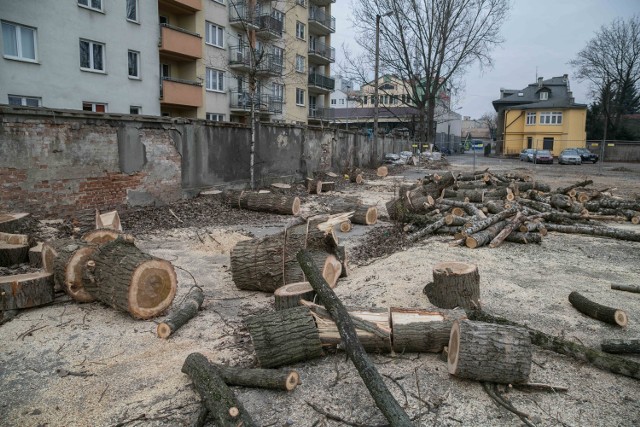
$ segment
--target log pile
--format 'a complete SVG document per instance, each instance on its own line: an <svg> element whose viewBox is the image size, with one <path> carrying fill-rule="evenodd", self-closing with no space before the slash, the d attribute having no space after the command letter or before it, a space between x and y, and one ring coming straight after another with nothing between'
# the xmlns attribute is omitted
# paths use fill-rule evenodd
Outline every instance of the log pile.
<svg viewBox="0 0 640 427"><path fill-rule="evenodd" d="M593 183L589 180L553 190L546 184L533 181L530 176L514 173L494 174L486 170L479 173L428 175L416 185L401 188L399 196L386 204L390 219L403 223L409 241L416 241L430 234L449 234L454 236L454 245L465 245L470 248L488 246L494 248L499 246L505 241L517 243L540 243L548 231L584 234L640 242L640 233L594 223L608 221L640 223L640 201L623 199L613 196L610 192L584 188Z"/></svg>

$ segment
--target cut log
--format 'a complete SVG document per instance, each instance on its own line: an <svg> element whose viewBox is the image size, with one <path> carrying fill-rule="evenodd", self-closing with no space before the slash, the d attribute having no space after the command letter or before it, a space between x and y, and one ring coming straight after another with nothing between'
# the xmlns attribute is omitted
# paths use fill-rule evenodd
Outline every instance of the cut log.
<svg viewBox="0 0 640 427"><path fill-rule="evenodd" d="M622 354L640 354L640 338L635 338L626 340L620 339L614 339L604 340L601 344L601 350L607 353Z"/></svg>
<svg viewBox="0 0 640 427"><path fill-rule="evenodd" d="M11 233L19 233L22 229L26 221L30 215L29 213L0 213L0 232Z"/></svg>
<svg viewBox="0 0 640 427"><path fill-rule="evenodd" d="M452 326L448 350L448 370L450 374L462 378L506 384L517 383L526 383L530 373L533 349L528 333L525 329L466 320L456 320Z"/></svg>
<svg viewBox="0 0 640 427"><path fill-rule="evenodd" d="M300 382L299 374L293 370L283 370L268 369L231 367L219 364L213 364L225 383L230 386L240 386L276 390L291 391L295 389Z"/></svg>
<svg viewBox="0 0 640 427"><path fill-rule="evenodd" d="M585 180L568 186L567 187L563 187L556 189L556 193L565 194L569 193L572 190L578 188L585 187L594 183L593 182L592 180Z"/></svg>
<svg viewBox="0 0 640 427"><path fill-rule="evenodd" d="M501 221L485 229L478 232L467 237L465 241L466 246L472 249L478 248L483 246L487 244L498 235L501 230L507 225L507 221Z"/></svg>
<svg viewBox="0 0 640 427"><path fill-rule="evenodd" d="M378 215L378 211L376 207L372 206L358 206L354 211L353 215L350 219L352 223L363 225L372 225L376 224Z"/></svg>
<svg viewBox="0 0 640 427"><path fill-rule="evenodd" d="M351 221L348 220L343 222L340 225L340 231L344 233L350 232L352 228L352 224Z"/></svg>
<svg viewBox="0 0 640 427"><path fill-rule="evenodd" d="M35 268L42 268L42 253L43 243L39 241L35 246L29 249L28 255L29 261L29 265Z"/></svg>
<svg viewBox="0 0 640 427"><path fill-rule="evenodd" d="M480 276L476 265L462 262L442 262L435 265L433 269L433 281L425 286L424 292L431 303L437 307L447 309L452 309L458 307L469 309L480 307Z"/></svg>
<svg viewBox="0 0 640 427"><path fill-rule="evenodd" d="M397 308L391 308L390 313L392 336L392 346L395 353L420 352L440 353L448 344L452 325L455 320L467 319L464 310L427 311L419 309Z"/></svg>
<svg viewBox="0 0 640 427"><path fill-rule="evenodd" d="M385 166L381 166L377 168L376 173L377 176L383 178L387 176L388 174L388 168Z"/></svg>
<svg viewBox="0 0 640 427"><path fill-rule="evenodd" d="M322 356L322 347L315 321L308 308L304 307L296 307L265 314L249 317L244 320L249 331L260 367L271 368L288 365L313 359Z"/></svg>
<svg viewBox="0 0 640 427"><path fill-rule="evenodd" d="M88 243L99 244L106 243L117 239L118 237L123 235L122 233L116 230L112 229L106 229L104 228L91 231L84 234L80 239Z"/></svg>
<svg viewBox="0 0 640 427"><path fill-rule="evenodd" d="M492 239L489 245L490 248L494 248L500 246L505 239L516 229L518 228L521 223L525 220L526 216L521 213L522 212L517 212L516 214L498 234L495 238Z"/></svg>
<svg viewBox="0 0 640 427"><path fill-rule="evenodd" d="M624 327L628 325L628 315L622 310L605 306L592 301L575 291L570 293L569 298L570 303L580 312L592 318L608 323Z"/></svg>
<svg viewBox="0 0 640 427"><path fill-rule="evenodd" d="M335 182L331 181L321 181L320 183L320 187L318 193L318 194L333 191L335 190Z"/></svg>
<svg viewBox="0 0 640 427"><path fill-rule="evenodd" d="M179 308L174 311L161 323L157 327L157 336L166 339L195 316L202 305L204 300L204 294L202 289L198 286L194 286L185 297Z"/></svg>
<svg viewBox="0 0 640 427"><path fill-rule="evenodd" d="M15 234L0 232L0 242L17 245L29 245L29 239L28 235L24 234Z"/></svg>
<svg viewBox="0 0 640 427"><path fill-rule="evenodd" d="M204 405L207 409L209 413L209 417L216 426L225 427L235 427L239 426L248 427L252 427L257 426L243 406L236 398L232 390L226 385L217 368L208 361L205 356L199 353L191 353L186 359L182 367L182 372L186 374L192 379L195 388L200 395Z"/></svg>
<svg viewBox="0 0 640 427"><path fill-rule="evenodd" d="M470 320L521 327L527 330L533 344L541 348L571 357L578 360L589 363L601 370L607 371L636 379L640 379L640 363L617 356L612 355L557 337L552 336L539 331L491 314L478 310L466 310L467 316Z"/></svg>
<svg viewBox="0 0 640 427"><path fill-rule="evenodd" d="M472 226L469 227L462 230L463 236L469 236L487 228L516 214L519 210L515 207L512 207L492 216L485 219L478 220L473 222Z"/></svg>
<svg viewBox="0 0 640 427"><path fill-rule="evenodd" d="M53 264L54 283L57 287L65 292L74 300L80 302L92 302L97 299L85 289L85 275L84 271L86 264L91 258L93 254L97 249L96 245L81 241L69 239L52 240L46 243L46 247L53 250L49 254L54 253Z"/></svg>
<svg viewBox="0 0 640 427"><path fill-rule="evenodd" d="M120 219L119 214L117 210L112 211L101 214L97 208L96 211L96 219L95 224L97 230L105 228L107 229L111 229L122 232L122 228Z"/></svg>
<svg viewBox="0 0 640 427"><path fill-rule="evenodd" d="M117 239L100 246L100 250L94 252L85 270L88 276L84 283L86 291L100 301L114 308L128 312L133 317L139 319L148 319L159 315L170 306L175 296L177 288L177 276L171 263L144 253L131 242L121 239Z"/></svg>
<svg viewBox="0 0 640 427"><path fill-rule="evenodd" d="M286 215L298 215L300 211L300 200L298 197L279 194L267 193L260 193L245 191L232 191L230 190L223 193L223 200L227 205L238 208L255 211L272 213Z"/></svg>
<svg viewBox="0 0 640 427"><path fill-rule="evenodd" d="M630 241L640 242L640 233L636 233L631 231L618 229L611 227L599 226L581 225L577 224L573 225L562 225L551 223L547 223L545 226L548 231L553 231L565 233L569 233L589 235L612 238Z"/></svg>
<svg viewBox="0 0 640 427"><path fill-rule="evenodd" d="M12 244L0 241L0 267L8 267L26 262L28 262L28 258L29 246L20 244Z"/></svg>
<svg viewBox="0 0 640 427"><path fill-rule="evenodd" d="M34 307L50 303L54 298L54 291L53 278L52 274L44 272L33 273L5 276L0 276L0 311L20 309Z"/></svg>
<svg viewBox="0 0 640 427"><path fill-rule="evenodd" d="M432 224L407 236L407 240L414 242L432 233L441 227L445 225L445 218L443 217Z"/></svg>
<svg viewBox="0 0 640 427"><path fill-rule="evenodd" d="M299 282L285 285L275 290L274 294L276 311L300 306L300 300L313 301L315 297L315 292L308 282Z"/></svg>
<svg viewBox="0 0 640 427"><path fill-rule="evenodd" d="M525 233L519 232L512 232L504 239L507 241L513 243L525 244L534 243L538 244L542 242L542 233L537 233L529 232Z"/></svg>
<svg viewBox="0 0 640 427"><path fill-rule="evenodd" d="M1 325L10 321L14 318L19 314L19 310L0 310L0 325Z"/></svg>
<svg viewBox="0 0 640 427"><path fill-rule="evenodd" d="M302 268L320 300L326 308L337 325L347 354L354 364L376 404L392 426L411 426L412 422L387 388L382 378L364 350L358 338L352 321L342 303L324 280L308 252L303 250L297 256Z"/></svg>
<svg viewBox="0 0 640 427"><path fill-rule="evenodd" d="M620 285L612 284L611 287L612 290L617 290L630 292L635 293L640 293L640 286L628 285Z"/></svg>

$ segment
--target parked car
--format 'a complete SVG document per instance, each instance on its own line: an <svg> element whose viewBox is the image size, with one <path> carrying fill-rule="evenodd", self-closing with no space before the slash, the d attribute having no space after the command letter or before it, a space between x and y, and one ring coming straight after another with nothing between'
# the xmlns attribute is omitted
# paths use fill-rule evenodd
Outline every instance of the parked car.
<svg viewBox="0 0 640 427"><path fill-rule="evenodd" d="M560 154L558 158L558 164L574 164L578 165L582 164L582 159L579 153L574 149L564 149Z"/></svg>
<svg viewBox="0 0 640 427"><path fill-rule="evenodd" d="M596 154L585 148L575 148L582 160L582 162L591 162L595 164L599 160L599 156Z"/></svg>
<svg viewBox="0 0 640 427"><path fill-rule="evenodd" d="M546 163L547 164L553 164L553 157L552 153L548 150L537 150L530 154L531 158L532 159L528 161L532 161L533 163L540 164Z"/></svg>
<svg viewBox="0 0 640 427"><path fill-rule="evenodd" d="M532 153L536 150L532 149L524 149L520 152L519 159L521 161L531 161L533 160L529 160L529 154L534 154Z"/></svg>

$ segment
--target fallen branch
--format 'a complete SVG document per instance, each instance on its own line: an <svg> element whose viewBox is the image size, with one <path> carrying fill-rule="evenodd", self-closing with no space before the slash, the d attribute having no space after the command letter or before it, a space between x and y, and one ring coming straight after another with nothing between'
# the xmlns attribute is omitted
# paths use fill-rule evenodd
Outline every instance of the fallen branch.
<svg viewBox="0 0 640 427"><path fill-rule="evenodd" d="M622 310L602 305L592 301L575 291L572 291L569 296L569 301L577 310L586 315L597 320L623 327L627 326L628 322L628 315Z"/></svg>
<svg viewBox="0 0 640 427"><path fill-rule="evenodd" d="M188 322L192 318L196 315L204 300L204 294L202 290L199 286L194 286L185 297L184 301L179 308L170 314L165 320L165 321L157 325L157 333L158 337L166 339L178 329Z"/></svg>
<svg viewBox="0 0 640 427"><path fill-rule="evenodd" d="M624 354L640 354L640 338L634 338L636 339L619 340L615 339L605 340L601 343L601 347L602 351L609 353Z"/></svg>
<svg viewBox="0 0 640 427"><path fill-rule="evenodd" d="M612 290L617 290L635 293L640 293L640 286L628 285L620 285L612 284L611 287Z"/></svg>

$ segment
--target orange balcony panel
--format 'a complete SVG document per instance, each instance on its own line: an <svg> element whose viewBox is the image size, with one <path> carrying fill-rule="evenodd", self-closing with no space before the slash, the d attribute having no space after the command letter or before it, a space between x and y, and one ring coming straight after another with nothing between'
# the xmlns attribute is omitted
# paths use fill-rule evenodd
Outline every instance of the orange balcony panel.
<svg viewBox="0 0 640 427"><path fill-rule="evenodd" d="M201 37L169 27L163 26L161 29L161 40L160 53L189 60L202 58L202 42Z"/></svg>
<svg viewBox="0 0 640 427"><path fill-rule="evenodd" d="M202 10L202 4L201 0L161 0L160 5L168 8L173 9L178 12L189 12L193 13Z"/></svg>
<svg viewBox="0 0 640 427"><path fill-rule="evenodd" d="M163 88L163 95L161 103L163 105L167 105L185 107L200 107L203 105L202 94L202 87L190 84L167 80L163 80L162 84Z"/></svg>

